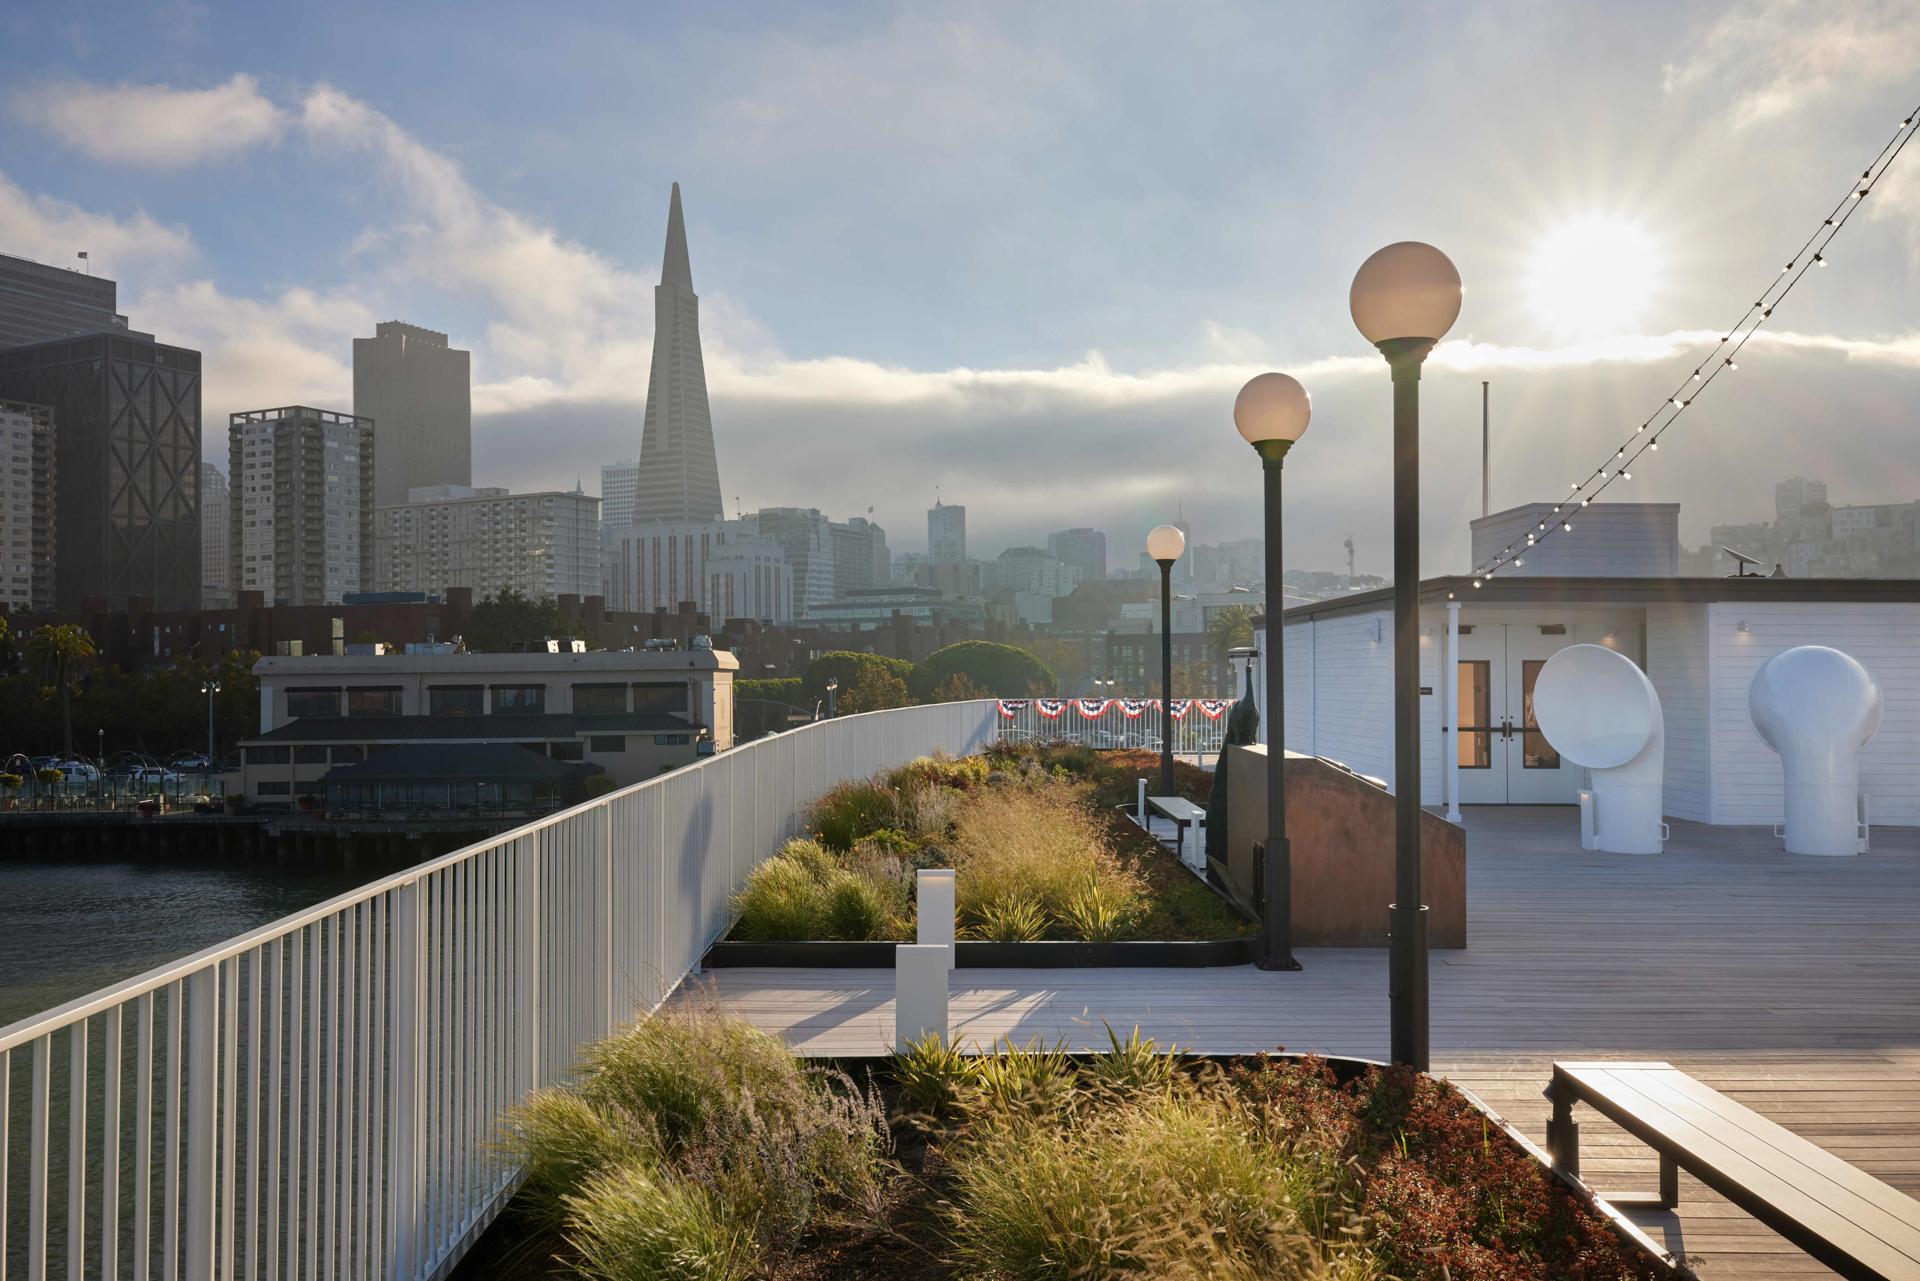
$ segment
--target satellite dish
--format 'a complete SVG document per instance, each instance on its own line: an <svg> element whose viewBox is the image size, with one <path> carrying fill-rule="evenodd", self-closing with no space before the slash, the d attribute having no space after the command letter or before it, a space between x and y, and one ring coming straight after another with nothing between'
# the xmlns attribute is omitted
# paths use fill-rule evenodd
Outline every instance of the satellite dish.
<svg viewBox="0 0 1920 1281"><path fill-rule="evenodd" d="M1859 802L1858 755L1882 724L1883 698L1877 682L1863 665L1842 651L1822 646L1801 646L1778 653L1761 665L1749 689L1749 714L1757 734L1781 757L1785 784L1785 848L1791 853L1837 856L1858 854L1864 847L1864 826Z"/></svg>
<svg viewBox="0 0 1920 1281"><path fill-rule="evenodd" d="M1557 651L1542 668L1533 689L1532 708L1537 728L1561 756L1591 772L1591 808L1583 813L1582 846L1617 853L1660 853L1663 846L1662 798L1664 759L1664 723L1658 694L1639 666L1620 653L1600 645L1580 644Z"/></svg>

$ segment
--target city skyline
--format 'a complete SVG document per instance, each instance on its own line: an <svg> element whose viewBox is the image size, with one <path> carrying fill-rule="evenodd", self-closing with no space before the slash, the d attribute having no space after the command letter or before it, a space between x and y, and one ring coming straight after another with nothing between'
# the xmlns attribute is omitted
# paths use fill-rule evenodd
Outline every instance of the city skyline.
<svg viewBox="0 0 1920 1281"><path fill-rule="evenodd" d="M1515 16L1481 6L1381 36L1364 12L1327 18L1322 62L1290 83L1158 101L1144 14L1122 17L1079 44L1065 16L997 11L941 22L912 11L667 21L651 54L597 25L543 17L545 52L596 59L643 56L647 71L603 92L632 107L631 162L601 165L609 112L574 93L503 132L491 106L460 94L464 117L385 64L323 57L328 83L266 74L263 46L215 8L159 33L192 57L141 54L144 14L112 41L55 6L23 5L3 20L12 43L47 50L44 73L17 88L0 114L0 203L20 254L118 276L133 325L207 354L205 421L260 404L347 403L351 339L392 314L431 324L474 352L475 480L555 490L634 450L632 424L644 404L656 238L644 231L663 185L685 178L703 248L709 380L729 472L727 505L867 509L889 529L915 531L935 483L965 505L981 546L1020 546L1074 525L1106 529L1113 563L1129 563L1145 530L1189 503L1210 542L1257 533L1257 481L1225 413L1240 380L1267 366L1297 373L1316 395L1316 426L1290 463L1289 545L1303 562L1335 566L1352 531L1367 570L1385 562L1380 369L1346 324L1343 279L1376 240L1414 233L1448 249L1467 277L1467 311L1426 375L1429 571L1463 569L1477 486L1478 381L1493 380L1494 507L1549 498L1660 397L1672 374L1738 308L1907 107L1896 95L1919 61L1894 6L1768 6L1740 21L1707 7ZM1912 421L1920 348L1909 314L1920 180L1893 174L1834 257L1630 495L1641 502L1684 498L1682 540L1701 543L1712 524L1765 516L1767 487L1784 472L1819 472L1861 502L1908 500L1920 489L1910 454L1886 455ZM1231 66L1263 47L1273 19L1231 5L1158 34ZM1125 166L1061 164L1125 129L1187 161L1150 185ZM1417 43L1481 69L1472 95L1384 71ZM447 65L498 70L492 47L521 47L510 11L482 10ZM956 162L935 181L890 178L887 158L930 135L949 138ZM268 175L312 180L316 197L280 221L260 219L249 187ZM861 71L914 78L921 91L895 119L863 112ZM1444 198L1407 221L1389 183L1432 186L1445 175ZM1323 141L1310 104L1373 96ZM1616 281L1579 275L1583 244L1635 268ZM1466 143L1497 116L1502 145L1488 157ZM322 54L336 37L294 21ZM1550 91L1559 112L1522 109Z"/></svg>

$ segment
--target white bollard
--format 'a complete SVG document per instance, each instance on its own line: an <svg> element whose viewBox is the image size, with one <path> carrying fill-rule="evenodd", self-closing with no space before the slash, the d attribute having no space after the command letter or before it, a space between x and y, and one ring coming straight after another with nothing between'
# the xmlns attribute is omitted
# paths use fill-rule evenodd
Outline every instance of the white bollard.
<svg viewBox="0 0 1920 1281"><path fill-rule="evenodd" d="M925 946L941 946L947 949L949 970L955 966L955 872L950 869L919 870L916 875L917 944Z"/></svg>
<svg viewBox="0 0 1920 1281"><path fill-rule="evenodd" d="M1580 842L1582 850L1595 850L1599 849L1598 838L1596 804L1594 792L1589 789L1580 789L1578 793L1580 821Z"/></svg>
<svg viewBox="0 0 1920 1281"><path fill-rule="evenodd" d="M1144 830L1148 827L1147 804L1148 784L1146 779L1142 778L1137 781L1137 821Z"/></svg>
<svg viewBox="0 0 1920 1281"><path fill-rule="evenodd" d="M949 967L950 947L921 944L900 944L895 947L896 1007L895 1048L900 1049L931 1034L948 1043Z"/></svg>

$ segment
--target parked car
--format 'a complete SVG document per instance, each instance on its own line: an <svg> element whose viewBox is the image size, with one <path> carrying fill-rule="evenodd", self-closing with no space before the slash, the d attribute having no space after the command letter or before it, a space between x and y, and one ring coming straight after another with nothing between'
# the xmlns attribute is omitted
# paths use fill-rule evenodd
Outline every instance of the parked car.
<svg viewBox="0 0 1920 1281"><path fill-rule="evenodd" d="M203 754L190 754L179 757L170 763L169 768L182 773L203 773L213 770L213 762Z"/></svg>
<svg viewBox="0 0 1920 1281"><path fill-rule="evenodd" d="M96 766L89 762L76 758L66 758L53 761L51 767L60 770L63 775L63 781L69 783L84 782L88 783L99 782L100 772Z"/></svg>
<svg viewBox="0 0 1920 1281"><path fill-rule="evenodd" d="M141 765L129 769L126 776L129 783L141 786L158 786L177 783L181 780L180 774L171 769L159 766Z"/></svg>

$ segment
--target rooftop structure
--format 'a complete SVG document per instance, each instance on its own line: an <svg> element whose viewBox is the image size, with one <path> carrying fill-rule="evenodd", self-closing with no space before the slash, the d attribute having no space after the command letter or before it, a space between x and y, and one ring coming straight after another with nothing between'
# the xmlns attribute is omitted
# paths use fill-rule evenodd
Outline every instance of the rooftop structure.
<svg viewBox="0 0 1920 1281"><path fill-rule="evenodd" d="M1472 564L1488 564L1509 545L1522 545L1517 562L1500 567L1499 576L1550 576L1671 577L1679 572L1679 503L1597 502L1571 512L1557 510L1554 503L1525 504L1470 521ZM1577 525L1578 537L1544 536L1545 531L1565 521ZM1543 535L1536 547L1524 547L1528 534Z"/></svg>

